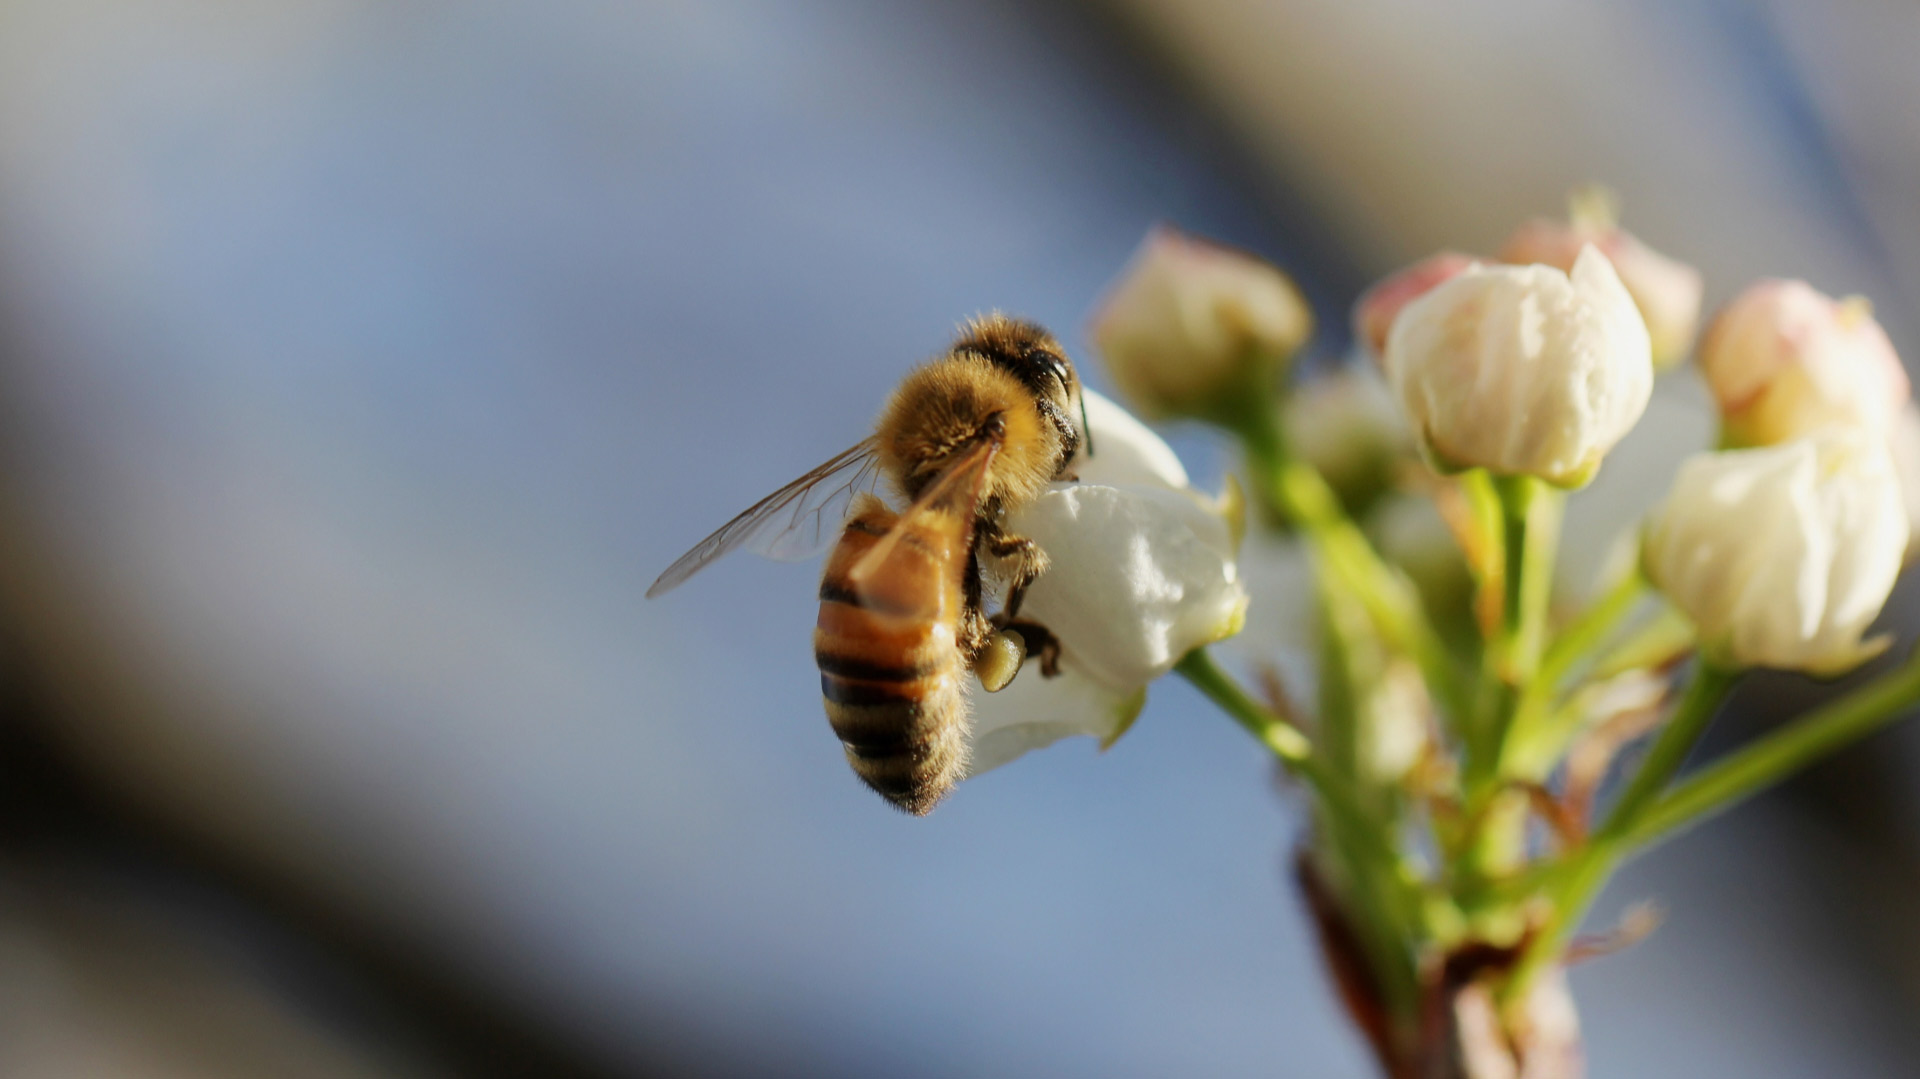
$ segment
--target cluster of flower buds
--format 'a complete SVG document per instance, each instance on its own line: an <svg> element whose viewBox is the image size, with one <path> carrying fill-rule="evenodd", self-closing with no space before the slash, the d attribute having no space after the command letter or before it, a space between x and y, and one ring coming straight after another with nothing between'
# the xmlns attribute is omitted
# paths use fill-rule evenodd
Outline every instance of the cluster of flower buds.
<svg viewBox="0 0 1920 1079"><path fill-rule="evenodd" d="M1861 638L1886 599L1920 512L1920 422L1899 357L1863 298L1831 299L1800 281L1763 281L1749 288L1715 318L1699 344L1697 362L1720 411L1722 449L1690 460L1648 529L1643 555L1647 574L1693 619L1710 654L1729 664L1781 667L1825 674L1847 670L1876 650ZM1659 254L1616 226L1606 199L1577 195L1571 222L1528 221L1501 247L1497 264L1445 251L1390 275L1363 296L1355 311L1355 334L1385 369L1431 460L1444 468L1475 467L1578 487L1639 417L1651 390L1651 369L1672 366L1689 351L1699 319L1702 289L1698 271Z"/></svg>
<svg viewBox="0 0 1920 1079"><path fill-rule="evenodd" d="M1487 969L1462 990L1442 1050L1456 1054L1467 1031L1484 1034L1488 1074L1529 1074L1549 1024L1495 1006L1489 987L1533 992L1569 1008L1552 969L1597 887L1622 853L1686 814L1698 814L1920 700L1920 659L1856 703L1807 717L1811 726L1684 796L1671 783L1738 670L1763 666L1830 678L1853 669L1889 644L1873 632L1920 520L1920 416L1895 349L1863 299L1832 300L1800 282L1761 281L1720 312L1698 345L1697 364L1721 415L1719 446L1691 457L1620 558L1619 582L1556 631L1553 580L1566 491L1587 485L1650 406L1657 375L1694 353L1703 292L1701 274L1620 230L1604 195L1577 195L1570 220L1526 222L1488 260L1446 250L1389 275L1362 296L1352 315L1357 345L1374 360L1286 385L1279 380L1313 327L1306 305L1282 272L1256 258L1161 229L1151 234L1096 316L1091 335L1121 393L1145 416L1205 419L1240 437L1257 491L1281 524L1241 553L1231 514L1192 490L1172 453L1117 407L1091 397L1099 457L1012 523L1062 557L1032 589L1028 608L1061 633L1067 676L1021 681L979 710L976 768L1073 732L1114 738L1138 709L1145 681L1175 667L1265 741L1311 792L1323 823L1299 863L1334 964L1419 984L1399 1035L1377 1044L1391 1074L1425 1072L1396 1056L1430 1025L1424 970L1447 969L1446 949L1468 940ZM1202 655L1179 662L1179 650L1244 629L1234 653L1264 676L1266 710ZM1593 811L1625 741L1657 728L1652 746L1599 815ZM1399 844L1423 816L1444 871L1425 880ZM1393 1003L1343 979L1352 1010L1366 1028ZM1666 614L1627 630L1648 583L1671 605ZM1479 885L1534 879L1530 894L1487 904ZM1479 1027L1461 1018L1473 992L1486 997ZM1381 899L1412 877L1406 913ZM1554 833L1552 850L1532 840L1535 816ZM1460 880L1477 889L1469 902L1447 893Z"/></svg>
<svg viewBox="0 0 1920 1079"><path fill-rule="evenodd" d="M1619 229L1601 198L1577 196L1572 220L1524 223L1489 261L1444 251L1388 276L1362 296L1353 313L1357 340L1379 365L1314 378L1273 405L1298 452L1350 509L1385 504L1413 450L1442 473L1472 469L1574 489L1587 483L1649 405L1655 374L1691 350L1702 301L1700 275ZM1891 589L1920 507L1920 424L1899 359L1863 300L1834 301L1795 281L1758 283L1713 320L1697 359L1722 413L1722 448L1690 459L1644 531L1641 561L1646 574L1696 626L1703 655L1722 665L1779 667L1826 675L1852 668L1883 645L1867 633ZM1249 600L1236 563L1240 526L1231 507L1196 493L1168 447L1116 404L1087 395L1099 456L1079 463L1079 484L1058 486L1010 524L1061 556L1028 594L1026 611L1058 632L1065 650L1058 679L1024 679L978 704L973 751L976 772L1072 733L1114 739L1139 711L1145 687L1190 649L1238 630ZM1312 332L1313 315L1286 274L1256 257L1160 227L1150 233L1095 315L1091 335L1113 381L1142 416L1223 420L1265 400ZM1888 448L1905 442L1912 469Z"/></svg>

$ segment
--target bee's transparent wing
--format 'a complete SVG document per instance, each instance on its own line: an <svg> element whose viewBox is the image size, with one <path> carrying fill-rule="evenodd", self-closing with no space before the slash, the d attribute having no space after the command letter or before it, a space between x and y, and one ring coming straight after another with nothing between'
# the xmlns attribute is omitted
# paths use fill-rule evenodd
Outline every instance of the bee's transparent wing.
<svg viewBox="0 0 1920 1079"><path fill-rule="evenodd" d="M1001 447L1000 439L981 439L951 464L924 489L916 501L870 549L848 571L848 583L858 592L867 589L870 582L882 582L890 575L889 563L905 551L912 552L912 557L924 559L931 553L920 548L928 538L947 541L949 551L957 553L971 551L980 501L991 464ZM908 540L909 533L918 532L919 540Z"/></svg>
<svg viewBox="0 0 1920 1079"><path fill-rule="evenodd" d="M753 505L692 548L664 571L645 594L651 599L673 589L717 559L739 548L781 561L801 560L819 553L837 539L837 529L854 497L875 488L878 478L875 439L867 438Z"/></svg>

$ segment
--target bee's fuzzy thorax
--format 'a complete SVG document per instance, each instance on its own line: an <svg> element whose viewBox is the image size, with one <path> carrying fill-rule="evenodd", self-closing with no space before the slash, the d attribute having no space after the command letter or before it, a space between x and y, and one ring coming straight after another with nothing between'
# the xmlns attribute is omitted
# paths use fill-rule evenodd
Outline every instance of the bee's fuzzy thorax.
<svg viewBox="0 0 1920 1079"><path fill-rule="evenodd" d="M1042 419L1035 395L1014 376L984 359L969 354L938 358L913 371L893 394L881 414L876 430L880 465L907 498L913 498L962 449L971 444L991 415L1000 413L1006 425L1002 447L991 466L984 498L997 500L999 505L1012 509L1031 501L1044 491L1064 455L1060 433Z"/></svg>

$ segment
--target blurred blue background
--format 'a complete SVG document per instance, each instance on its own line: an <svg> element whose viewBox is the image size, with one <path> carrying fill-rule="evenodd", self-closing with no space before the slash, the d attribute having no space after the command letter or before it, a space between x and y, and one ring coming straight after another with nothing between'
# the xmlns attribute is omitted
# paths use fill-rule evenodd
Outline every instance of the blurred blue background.
<svg viewBox="0 0 1920 1079"><path fill-rule="evenodd" d="M1299 822L1254 744L1171 683L1112 752L1070 742L971 783L927 821L895 815L850 778L819 711L809 643L815 571L742 558L654 604L639 598L657 570L732 512L857 438L892 381L976 310L1006 307L1055 326L1080 357L1087 311L1148 226L1160 219L1264 253L1296 274L1322 314L1326 355L1344 348L1345 307L1371 277L1440 246L1482 250L1589 178L1620 189L1630 229L1707 272L1710 305L1765 273L1872 296L1903 354L1920 351L1920 111L1920 9L1885 2L1264 5L1235 0L884 5L870 0L501 3L14 0L0 5L0 916L0 1075L1366 1076L1369 1061L1332 1003L1283 864ZM1909 1076L1920 987L1911 731L1690 837L1636 866L1609 895L1661 897L1671 919L1651 942L1576 972L1595 1076ZM1203 478L1219 472L1218 448L1183 432L1174 441ZM1750 698L1811 692L1779 679Z"/></svg>

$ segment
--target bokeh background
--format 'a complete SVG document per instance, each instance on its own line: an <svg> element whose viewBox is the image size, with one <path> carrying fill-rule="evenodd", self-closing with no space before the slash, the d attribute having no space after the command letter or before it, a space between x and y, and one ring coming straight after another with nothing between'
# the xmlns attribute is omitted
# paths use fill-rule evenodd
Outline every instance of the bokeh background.
<svg viewBox="0 0 1920 1079"><path fill-rule="evenodd" d="M1067 743L972 783L930 820L900 818L852 781L819 714L808 644L813 571L743 558L654 604L639 598L657 569L730 513L856 438L891 381L978 309L1012 308L1055 326L1079 356L1087 311L1149 224L1163 220L1264 253L1296 274L1323 316L1322 356L1345 349L1345 307L1372 276L1442 246L1481 251L1593 178L1622 193L1629 228L1706 271L1710 305L1767 273L1870 296L1905 355L1920 355L1920 9L1900 0L1255 3L1250 0L867 1L0 0L0 1074L8 1076L1366 1076L1367 1059L1331 1003L1282 862L1299 821L1252 742L1171 683L1112 752ZM1920 1049L1920 739L1900 730L1648 858L1612 889L1609 907L1656 895L1671 917L1653 941L1576 971L1595 1076L1909 1076ZM1716 738L1731 743L1819 688L1780 677L1751 683ZM1655 495L1676 447L1649 442L1608 478L1625 499ZM1200 476L1218 475L1218 447L1174 433Z"/></svg>

